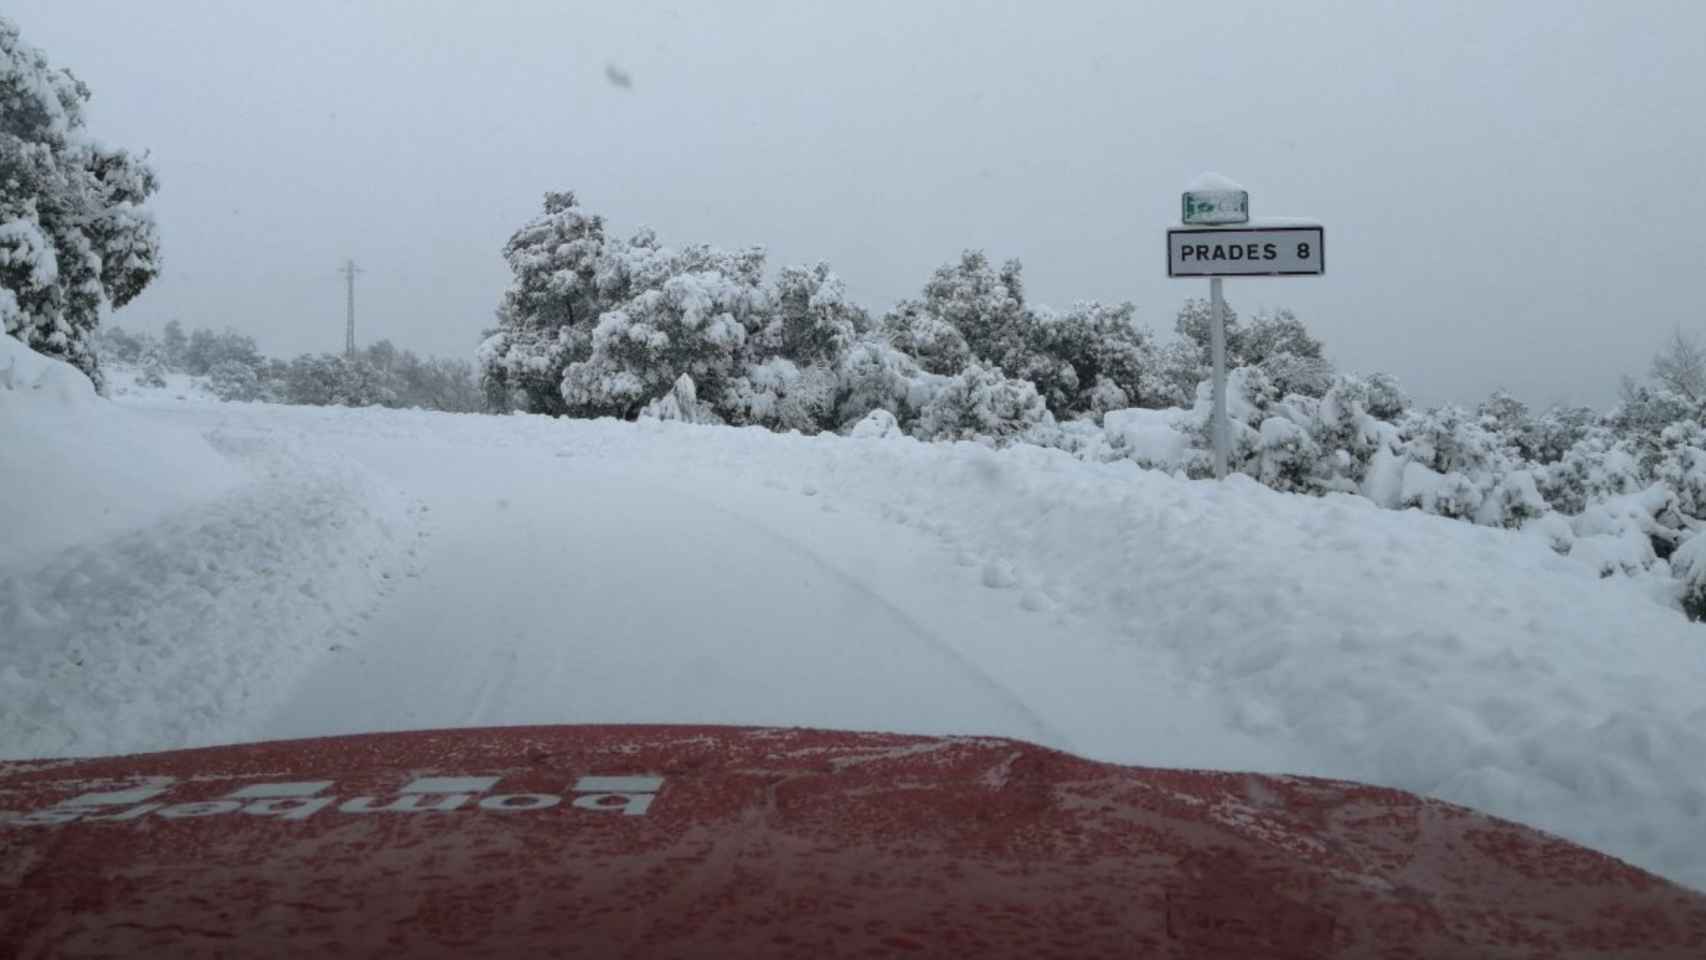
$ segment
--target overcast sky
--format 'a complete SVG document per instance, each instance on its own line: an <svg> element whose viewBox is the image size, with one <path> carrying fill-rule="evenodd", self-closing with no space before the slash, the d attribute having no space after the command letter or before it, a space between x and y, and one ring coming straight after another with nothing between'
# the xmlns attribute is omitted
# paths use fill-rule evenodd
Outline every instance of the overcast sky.
<svg viewBox="0 0 1706 960"><path fill-rule="evenodd" d="M359 333L430 353L469 355L508 278L499 250L548 189L573 189L621 235L644 223L670 243L767 244L773 264L828 259L860 301L878 310L917 292L931 270L969 246L1024 260L1029 298L1061 307L1076 299L1131 300L1161 334L1184 297L1205 295L1207 281L1166 279L1163 234L1192 175L1214 169L1245 184L1256 216L1316 216L1327 224L1328 276L1226 281L1234 307L1291 306L1346 369L1393 371L1423 401L1474 401L1499 385L1532 402L1606 403L1674 326L1706 333L1695 281L1706 264L1705 3L1689 0L1343 2L1153 3L1125 0L1031 3L859 2L396 2L392 3L7 0L25 39L92 85L91 132L112 144L151 151L164 186L154 203L165 241L166 273L116 321L156 331L168 319L251 332L269 354L342 349L341 258L359 261ZM606 79L610 63L633 78L627 90Z"/></svg>

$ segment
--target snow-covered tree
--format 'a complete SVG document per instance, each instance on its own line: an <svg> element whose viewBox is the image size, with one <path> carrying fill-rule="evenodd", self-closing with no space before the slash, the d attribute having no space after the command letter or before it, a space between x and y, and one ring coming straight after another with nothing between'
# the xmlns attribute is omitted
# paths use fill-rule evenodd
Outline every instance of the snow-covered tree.
<svg viewBox="0 0 1706 960"><path fill-rule="evenodd" d="M159 348L154 338L146 333L134 334L115 324L108 323L101 327L96 335L95 349L102 363L113 362L127 364L137 364L146 353Z"/></svg>
<svg viewBox="0 0 1706 960"><path fill-rule="evenodd" d="M167 384L165 379L166 365L159 350L151 350L144 354L140 361L140 371L136 382L143 386L158 389L166 388Z"/></svg>
<svg viewBox="0 0 1706 960"><path fill-rule="evenodd" d="M560 386L567 365L586 356L591 329L601 314L617 302L601 282L606 244L603 218L583 211L572 192L547 192L542 213L517 229L502 252L513 279L497 310L497 326L476 352L488 395L504 409L514 405L533 413L566 413Z"/></svg>
<svg viewBox="0 0 1706 960"><path fill-rule="evenodd" d="M1023 353L1009 357L1007 374L1033 382L1059 420L1088 414L1099 418L1106 410L1154 404L1163 392L1155 350L1147 330L1135 324L1135 307L1130 302L1114 306L1083 300L1062 314L1041 307L1025 314Z"/></svg>
<svg viewBox="0 0 1706 960"><path fill-rule="evenodd" d="M648 403L668 392L684 373L696 383L698 399L722 410L726 385L741 373L739 366L755 307L762 305L762 292L751 273L733 277L714 270L680 275L668 279L659 290L648 290L603 315L592 333L590 356L567 366L560 387L566 410L574 415L633 417Z"/></svg>
<svg viewBox="0 0 1706 960"><path fill-rule="evenodd" d="M1269 380L1282 395L1296 394L1314 397L1321 397L1333 383L1331 364L1325 358L1322 342L1311 335L1291 310L1283 309L1259 312L1239 328L1231 339L1230 350L1238 366L1260 366Z"/></svg>
<svg viewBox="0 0 1706 960"><path fill-rule="evenodd" d="M286 403L328 406L335 405L354 407L392 404L396 400L382 372L363 359L328 354L299 356L291 362L285 377L284 392Z"/></svg>
<svg viewBox="0 0 1706 960"><path fill-rule="evenodd" d="M175 371L182 371L187 351L188 339L180 320L174 318L165 325L160 343L162 353L161 358L168 368Z"/></svg>
<svg viewBox="0 0 1706 960"><path fill-rule="evenodd" d="M260 398L260 385L255 366L236 360L223 360L213 367L209 374L209 388L221 401L252 401Z"/></svg>
<svg viewBox="0 0 1706 960"><path fill-rule="evenodd" d="M123 306L136 297L159 272L160 252L154 219L142 205L157 188L156 175L144 160L97 142L86 135L83 108L92 93L69 70L52 68L43 52L23 43L16 25L0 16L0 291L0 323L5 331L40 352L65 359L90 376L98 386L103 382L92 341L104 310Z"/></svg>
<svg viewBox="0 0 1706 960"><path fill-rule="evenodd" d="M947 376L957 375L975 361L964 336L948 321L930 312L926 305L919 301L903 300L883 317L882 328L890 341L896 348L915 359L923 369L933 374Z"/></svg>
<svg viewBox="0 0 1706 960"><path fill-rule="evenodd" d="M834 407L836 423L848 429L875 410L883 410L894 416L902 427L910 427L925 406L942 388L949 378L926 371L915 359L880 335L866 335L854 342L836 369L837 394Z"/></svg>
<svg viewBox="0 0 1706 960"><path fill-rule="evenodd" d="M1027 325L1020 263L1011 259L997 271L981 251L967 250L957 262L939 267L926 283L921 300L904 301L884 317L883 327L897 347L914 356L931 374L956 375L974 363L1005 368L1014 365L1024 355Z"/></svg>
<svg viewBox="0 0 1706 960"><path fill-rule="evenodd" d="M974 364L948 382L923 408L913 431L918 438L929 440L981 440L1000 446L1012 442L1031 430L1053 420L1036 388L1028 381L1009 379L998 369Z"/></svg>
<svg viewBox="0 0 1706 960"><path fill-rule="evenodd" d="M1679 327L1652 360L1650 370L1651 376L1659 385L1693 402L1706 402L1706 349L1695 338L1685 335Z"/></svg>
<svg viewBox="0 0 1706 960"><path fill-rule="evenodd" d="M793 266L784 268L773 286L767 324L753 336L753 346L757 348L757 359L784 358L798 365L837 362L858 334L860 309L848 300L844 282L832 272L828 264L821 261L811 267Z"/></svg>

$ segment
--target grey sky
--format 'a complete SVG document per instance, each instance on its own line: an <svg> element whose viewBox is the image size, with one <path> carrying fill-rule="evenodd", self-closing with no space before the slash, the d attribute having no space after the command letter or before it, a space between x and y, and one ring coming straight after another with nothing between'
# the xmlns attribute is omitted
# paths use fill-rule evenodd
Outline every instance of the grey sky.
<svg viewBox="0 0 1706 960"><path fill-rule="evenodd" d="M1638 372L1670 328L1706 329L1691 283L1706 264L1706 113L1706 5L1693 1L1380 2L1186 3L677 2L391 3L9 0L24 37L92 85L91 131L107 141L152 152L165 187L156 201L168 271L117 322L156 330L168 319L251 332L269 354L342 347L341 257L359 260L361 334L436 354L468 354L508 278L498 250L547 189L573 189L620 234L647 223L668 242L766 243L776 264L828 258L858 299L877 310L918 291L930 271L968 246L1023 259L1033 301L1130 300L1161 335L1183 297L1204 295L1206 281L1165 279L1163 236L1186 180L1209 168L1244 182L1257 215L1315 215L1328 225L1328 277L1227 281L1228 298L1242 311L1284 304L1305 318L1343 368L1393 371L1422 399L1473 401L1500 384L1532 402L1609 402L1620 372ZM633 79L626 89L606 78L610 64Z"/></svg>

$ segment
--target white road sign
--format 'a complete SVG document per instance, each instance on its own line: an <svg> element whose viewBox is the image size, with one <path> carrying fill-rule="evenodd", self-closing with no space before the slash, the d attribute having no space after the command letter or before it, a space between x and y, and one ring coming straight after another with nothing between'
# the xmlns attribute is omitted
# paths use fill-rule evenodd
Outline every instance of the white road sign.
<svg viewBox="0 0 1706 960"><path fill-rule="evenodd" d="M1168 229L1169 277L1262 276L1314 276L1324 274L1324 228L1318 225L1228 229L1177 227Z"/></svg>

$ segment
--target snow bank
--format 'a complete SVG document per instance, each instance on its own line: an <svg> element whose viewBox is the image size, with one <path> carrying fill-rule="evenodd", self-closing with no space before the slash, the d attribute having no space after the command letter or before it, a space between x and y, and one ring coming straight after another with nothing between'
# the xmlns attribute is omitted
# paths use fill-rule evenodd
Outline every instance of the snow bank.
<svg viewBox="0 0 1706 960"><path fill-rule="evenodd" d="M358 470L310 451L290 449L263 434L200 430L101 399L81 373L0 335L0 606L0 756L67 756L188 746L242 739L245 720L274 701L349 623L381 595L390 571L404 571L408 517L402 505Z"/></svg>
<svg viewBox="0 0 1706 960"><path fill-rule="evenodd" d="M972 444L862 443L670 424L649 435L603 422L515 425L655 475L708 478L755 487L807 481L819 501L924 532L988 587L1011 590L1014 615L1041 617L1154 654L1173 667L1147 675L1060 677L1044 648L1025 652L1031 666L1001 678L1081 750L1120 762L1151 763L1164 749L1130 719L1145 701L1175 697L1174 683L1218 707L1220 728L1184 734L1212 740L1231 732L1264 741L1294 772L1356 779L1432 795L1542 827L1700 888L1706 884L1706 769L1693 761L1706 750L1706 640L1650 590L1558 555L1543 537L1377 507L1358 496L1284 496L1239 475L1224 483L1181 480L1125 462L1094 464L1031 446L992 451Z"/></svg>
<svg viewBox="0 0 1706 960"><path fill-rule="evenodd" d="M165 515L232 489L243 474L193 430L147 419L97 396L89 379L67 363L38 354L13 337L0 335L0 486L6 493L0 500L0 571L42 558L67 546L107 537L154 522Z"/></svg>

